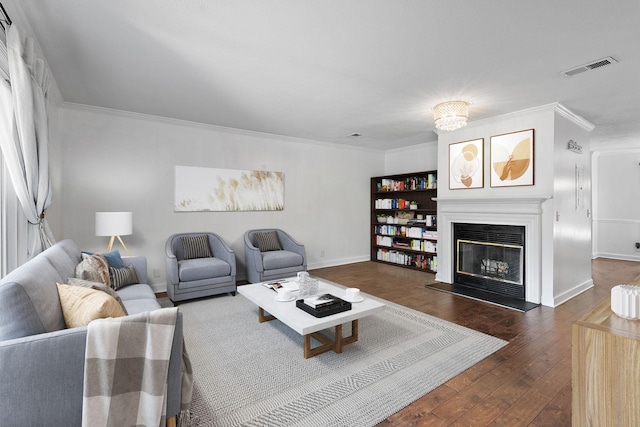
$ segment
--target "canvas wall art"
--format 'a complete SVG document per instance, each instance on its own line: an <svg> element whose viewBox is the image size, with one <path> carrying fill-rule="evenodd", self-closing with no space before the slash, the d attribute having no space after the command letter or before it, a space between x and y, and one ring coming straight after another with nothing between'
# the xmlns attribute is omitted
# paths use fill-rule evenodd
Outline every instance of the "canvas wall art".
<svg viewBox="0 0 640 427"><path fill-rule="evenodd" d="M450 176L449 185L449 189L482 188L484 185L484 161L483 157L484 149L484 138L479 139L450 144L449 149Z"/></svg>
<svg viewBox="0 0 640 427"><path fill-rule="evenodd" d="M491 187L525 186L530 185L534 185L534 129L525 130L491 137Z"/></svg>
<svg viewBox="0 0 640 427"><path fill-rule="evenodd" d="M224 211L280 211L284 209L284 173L267 171L223 169L185 166L175 166L175 186L174 211L179 212Z"/></svg>

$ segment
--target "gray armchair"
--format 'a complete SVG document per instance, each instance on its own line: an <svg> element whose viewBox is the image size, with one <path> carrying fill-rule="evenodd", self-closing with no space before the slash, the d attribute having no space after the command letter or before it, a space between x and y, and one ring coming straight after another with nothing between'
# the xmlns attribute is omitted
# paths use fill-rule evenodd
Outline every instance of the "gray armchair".
<svg viewBox="0 0 640 427"><path fill-rule="evenodd" d="M256 229L245 232L244 237L247 282L255 283L293 276L300 271L305 271L307 267L307 259L304 245L300 244L291 236L282 230L278 229Z"/></svg>
<svg viewBox="0 0 640 427"><path fill-rule="evenodd" d="M217 234L209 232L175 233L167 239L165 247L166 255L166 265L167 293L170 299L175 302L201 297L225 293L236 293L236 261L234 252Z"/></svg>

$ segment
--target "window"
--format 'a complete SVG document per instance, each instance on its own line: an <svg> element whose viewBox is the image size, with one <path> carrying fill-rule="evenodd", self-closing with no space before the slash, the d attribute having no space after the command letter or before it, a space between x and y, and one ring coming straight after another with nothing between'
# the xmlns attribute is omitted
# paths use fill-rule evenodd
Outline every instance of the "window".
<svg viewBox="0 0 640 427"><path fill-rule="evenodd" d="M9 272L25 261L26 256L20 256L20 254L26 254L25 248L20 243L19 235L25 236L26 230L21 230L20 224L25 223L21 210L5 165L4 159L0 151L0 277L4 277Z"/></svg>

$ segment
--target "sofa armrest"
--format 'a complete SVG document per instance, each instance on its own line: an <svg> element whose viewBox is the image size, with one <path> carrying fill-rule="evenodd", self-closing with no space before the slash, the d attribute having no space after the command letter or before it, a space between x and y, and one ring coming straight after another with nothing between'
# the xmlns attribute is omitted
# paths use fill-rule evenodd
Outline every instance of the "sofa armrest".
<svg viewBox="0 0 640 427"><path fill-rule="evenodd" d="M50 425L81 425L85 349L86 345L86 327L63 330L0 342L0 413L9 415L12 425L21 426Z"/></svg>
<svg viewBox="0 0 640 427"><path fill-rule="evenodd" d="M0 413L8 416L14 426L58 425L81 426L84 373L84 363L87 327L79 327L0 342ZM175 416L180 412L183 336L183 320L182 313L178 312L169 365L167 417Z"/></svg>
<svg viewBox="0 0 640 427"><path fill-rule="evenodd" d="M145 256L122 256L123 265L128 266L130 263L135 268L136 274L138 278L138 283L144 284L148 284L147 279L147 260Z"/></svg>

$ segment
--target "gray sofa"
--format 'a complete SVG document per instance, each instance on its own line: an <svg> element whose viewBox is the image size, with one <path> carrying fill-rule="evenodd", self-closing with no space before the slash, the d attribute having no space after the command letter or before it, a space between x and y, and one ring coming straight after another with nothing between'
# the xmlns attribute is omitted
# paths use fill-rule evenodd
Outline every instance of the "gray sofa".
<svg viewBox="0 0 640 427"><path fill-rule="evenodd" d="M68 278L74 277L76 265L81 261L81 251L72 240L63 240L13 271L0 281L0 397L1 425L22 426L41 426L48 425L81 426L86 327L66 329L59 298L56 283L66 283ZM129 285L117 291L129 313L134 314L160 308L153 291L146 283L147 274L146 257L123 257L124 265L134 265L140 284ZM167 419L180 413L182 348L183 344L182 325L182 316L179 311L174 337L169 369Z"/></svg>

